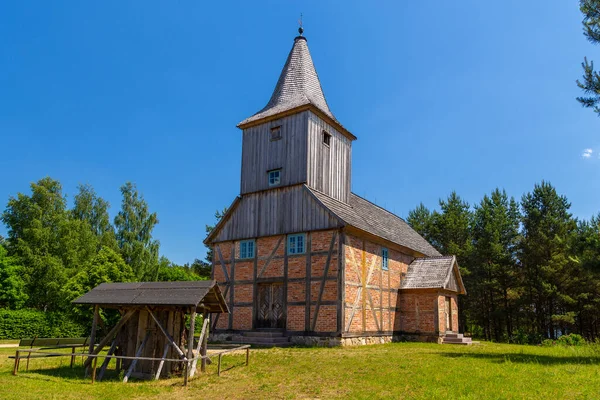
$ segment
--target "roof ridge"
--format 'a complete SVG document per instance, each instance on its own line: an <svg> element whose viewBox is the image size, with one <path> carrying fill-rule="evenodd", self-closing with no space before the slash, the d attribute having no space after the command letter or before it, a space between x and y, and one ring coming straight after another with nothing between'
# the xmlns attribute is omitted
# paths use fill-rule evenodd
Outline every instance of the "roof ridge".
<svg viewBox="0 0 600 400"><path fill-rule="evenodd" d="M440 256L428 256L418 257L413 260L413 261L417 260L430 259L441 259L448 258L450 259L456 256L452 255L442 255Z"/></svg>
<svg viewBox="0 0 600 400"><path fill-rule="evenodd" d="M398 215L386 209L359 195L353 192L351 192L351 194L367 202L384 211L398 218L404 222L408 224L408 222L404 219Z"/></svg>

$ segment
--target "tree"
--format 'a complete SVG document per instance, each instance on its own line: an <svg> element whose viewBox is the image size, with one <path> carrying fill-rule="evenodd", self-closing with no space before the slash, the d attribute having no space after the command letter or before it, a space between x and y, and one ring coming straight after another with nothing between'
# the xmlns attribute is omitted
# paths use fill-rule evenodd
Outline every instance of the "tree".
<svg viewBox="0 0 600 400"><path fill-rule="evenodd" d="M525 293L523 307L528 312L530 323L536 333L546 337L556 338L559 327L553 317L557 320L568 312L577 301L569 293L576 277L576 261L573 257L572 246L577 225L569 212L570 204L566 197L558 195L555 188L549 183L542 181L540 185L536 184L533 191L524 195L521 200L522 214L522 239L520 243L520 257L523 268Z"/></svg>
<svg viewBox="0 0 600 400"><path fill-rule="evenodd" d="M122 207L115 219L116 234L117 242L124 260L132 269L138 280L156 280L158 275L158 264L159 242L153 239L152 232L158 221L156 213L150 213L147 203L139 194L134 184L129 182L121 187L122 199Z"/></svg>
<svg viewBox="0 0 600 400"><path fill-rule="evenodd" d="M74 219L86 222L91 230L98 239L98 249L108 246L116 251L118 248L113 225L111 224L108 211L110 204L106 201L97 195L91 185L78 185L78 193L74 198L74 205L70 213Z"/></svg>
<svg viewBox="0 0 600 400"><path fill-rule="evenodd" d="M208 236L225 215L227 212L227 207L226 207L221 211L217 210L214 215L216 221L214 225L206 225L205 228L206 235ZM207 247L207 251L205 259L205 264L209 266L211 266L213 262L213 258L214 256L212 247L208 246L205 247Z"/></svg>
<svg viewBox="0 0 600 400"><path fill-rule="evenodd" d="M421 202L415 209L410 211L407 218L407 222L411 227L428 241L432 241L433 239L431 233L432 230L433 216L432 212Z"/></svg>
<svg viewBox="0 0 600 400"><path fill-rule="evenodd" d="M196 274L194 270L190 267L184 266L180 266L173 263L164 256L160 258L159 263L158 281L195 281L208 279L206 277L202 277Z"/></svg>
<svg viewBox="0 0 600 400"><path fill-rule="evenodd" d="M471 263L470 288L470 296L476 299L477 306L472 307L468 310L472 318L483 328L487 339L503 340L504 334L507 338L512 336L514 320L514 301L518 296L518 277L516 251L518 246L520 217L518 204L513 197L509 199L505 191L495 189L490 196L485 195L479 205L475 207L473 226L473 258Z"/></svg>
<svg viewBox="0 0 600 400"><path fill-rule="evenodd" d="M15 257L9 257L5 248L0 243L0 308L19 309L24 305L28 298L27 294L25 292L25 282L22 276L23 272L23 268Z"/></svg>
<svg viewBox="0 0 600 400"><path fill-rule="evenodd" d="M31 184L31 196L20 193L15 197L10 198L6 209L2 215L2 220L8 228L8 246L9 254L17 256L22 262L24 268L23 273L26 284L26 290L29 297L28 305L43 310L56 308L59 303L61 286L66 282L67 276L61 257L61 227L67 221L66 200L62 193L62 185L57 181L47 177Z"/></svg>
<svg viewBox="0 0 600 400"><path fill-rule="evenodd" d="M81 313L79 308L71 306L70 302L84 294L100 284L107 282L128 282L133 280L135 276L130 266L125 263L120 254L108 247L103 247L81 270L70 278L61 290L61 298L64 303L63 307L69 309L82 320L89 320L89 312Z"/></svg>
<svg viewBox="0 0 600 400"><path fill-rule="evenodd" d="M195 274L204 279L209 279L211 275L212 267L212 263L210 264L199 259L195 259L191 265L190 268L194 273Z"/></svg>
<svg viewBox="0 0 600 400"><path fill-rule="evenodd" d="M593 108L596 113L600 115L600 74L594 70L594 66L593 61L588 61L587 56L582 64L584 72L582 81L577 80L577 85L581 88L585 96L576 98L585 108ZM600 43L600 0L580 0L580 9L584 17L582 22L584 27L584 34L589 41L594 44Z"/></svg>
<svg viewBox="0 0 600 400"><path fill-rule="evenodd" d="M578 266L580 278L575 284L573 297L577 300L576 311L576 317L575 324L581 334L593 340L600 337L600 213L587 221L579 221L577 231L575 250L579 261Z"/></svg>

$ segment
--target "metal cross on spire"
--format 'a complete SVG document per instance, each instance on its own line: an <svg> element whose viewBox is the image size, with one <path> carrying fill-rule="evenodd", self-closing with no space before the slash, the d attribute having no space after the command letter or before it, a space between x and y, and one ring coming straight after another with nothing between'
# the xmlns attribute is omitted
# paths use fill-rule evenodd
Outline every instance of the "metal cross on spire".
<svg viewBox="0 0 600 400"><path fill-rule="evenodd" d="M301 13L299 21L298 20L299 26L298 31L300 35L301 37L304 31L303 26L303 17L302 13Z"/></svg>

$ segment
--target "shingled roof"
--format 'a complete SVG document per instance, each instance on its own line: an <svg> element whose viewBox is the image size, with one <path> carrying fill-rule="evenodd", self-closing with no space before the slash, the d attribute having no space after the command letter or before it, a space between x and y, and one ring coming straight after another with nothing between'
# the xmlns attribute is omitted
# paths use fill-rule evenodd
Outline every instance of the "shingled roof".
<svg viewBox="0 0 600 400"><path fill-rule="evenodd" d="M109 308L123 306L163 306L186 307L197 307L201 304L207 311L216 313L229 312L225 299L217 283L213 280L205 281L169 282L142 282L120 283L102 283L72 302L76 304L91 304Z"/></svg>
<svg viewBox="0 0 600 400"><path fill-rule="evenodd" d="M243 126L249 123L263 119L290 110L310 104L314 106L334 121L339 124L330 110L322 90L321 85L308 48L305 36L299 36L294 39L294 43L284 66L272 95L267 105L261 110L252 116L239 123L238 126Z"/></svg>
<svg viewBox="0 0 600 400"><path fill-rule="evenodd" d="M346 224L380 237L427 256L441 256L441 254L426 240L408 225L403 219L392 213L353 193L350 194L348 205L313 189L307 187L318 200L334 214Z"/></svg>
<svg viewBox="0 0 600 400"><path fill-rule="evenodd" d="M406 277L402 280L401 289L445 289L457 292L461 294L466 294L455 256L441 256L439 257L416 258L408 267Z"/></svg>

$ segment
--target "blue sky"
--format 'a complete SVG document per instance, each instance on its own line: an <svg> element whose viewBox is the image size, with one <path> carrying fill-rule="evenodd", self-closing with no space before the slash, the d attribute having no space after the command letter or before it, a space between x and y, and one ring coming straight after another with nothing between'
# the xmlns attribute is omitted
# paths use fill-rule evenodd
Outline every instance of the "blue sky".
<svg viewBox="0 0 600 400"><path fill-rule="evenodd" d="M161 252L179 264L204 256L204 225L213 221L214 211L230 204L239 191L241 135L235 124L266 105L296 33L298 16L303 12L305 34L332 113L358 138L353 147L353 191L403 216L420 202L432 208L454 189L471 204L498 186L518 198L543 179L549 181L571 200L574 216L588 218L600 211L600 119L575 101L583 56L600 61L600 52L583 38L577 1L548 0L485 2L480 0L411 2L317 1L139 1L66 2L58 1L1 2L0 7L0 140L0 206L3 210L10 195L28 191L29 183L48 175L61 181L71 200L79 183L89 183L111 203L113 216L120 206L119 186L133 180L161 220L154 233L161 242Z"/></svg>

